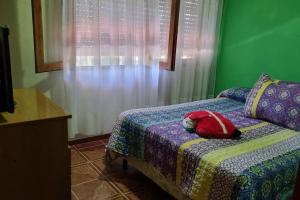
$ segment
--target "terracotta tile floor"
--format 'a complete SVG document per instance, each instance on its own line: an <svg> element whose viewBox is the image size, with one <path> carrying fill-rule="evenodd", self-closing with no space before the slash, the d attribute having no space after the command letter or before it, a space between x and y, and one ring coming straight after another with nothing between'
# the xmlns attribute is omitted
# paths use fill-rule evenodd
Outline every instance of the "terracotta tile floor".
<svg viewBox="0 0 300 200"><path fill-rule="evenodd" d="M129 164L128 168L125 172L122 168L122 159L116 160L108 168L105 164L104 159L104 150L107 140L98 140L93 142L83 143L72 146L71 155L71 176L72 200L95 200L110 199L119 200L124 199L139 200L137 199L146 200L175 200L165 192L149 179L135 169Z"/></svg>

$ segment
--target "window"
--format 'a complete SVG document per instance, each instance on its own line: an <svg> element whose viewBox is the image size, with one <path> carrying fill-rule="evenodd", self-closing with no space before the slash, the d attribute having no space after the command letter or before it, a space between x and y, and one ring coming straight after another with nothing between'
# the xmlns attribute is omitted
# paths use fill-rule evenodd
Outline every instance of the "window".
<svg viewBox="0 0 300 200"><path fill-rule="evenodd" d="M38 0L31 0L32 5L33 27L34 37L35 61L36 73L60 70L63 68L62 56L62 36L62 10L61 8L62 4L62 0L51 0L46 1Z"/></svg>
<svg viewBox="0 0 300 200"><path fill-rule="evenodd" d="M85 1L77 0L75 6L80 6L81 9L77 9L76 14L78 22L76 26L76 30L82 30L82 34L78 34L76 35L78 56L76 58L76 62L78 66L96 66L96 63L101 63L100 66L108 66L118 62L120 64L128 62L120 52L125 51L126 41L130 41L131 35L126 31L130 25L126 19L128 19L128 14L124 12L126 5L129 2L125 0L120 0L115 2L118 6L118 10L116 12L121 22L120 30L117 30L120 32L118 40L120 47L118 54L120 56L115 56L110 50L109 46L114 45L116 41L113 40L109 34L111 27L109 23L111 23L111 8L110 10L111 2L106 0L98 0L100 1L91 0ZM175 60L177 36L177 30L179 14L179 8L180 0L158 0L159 5L160 25L160 67L170 70L175 70ZM48 50L46 43L43 43L43 32L46 33L42 29L43 25L41 0L32 0L35 28L35 45L37 72L52 71L62 69L62 61L56 60L52 63L46 63L43 56L44 52L50 52L54 49ZM93 23L96 23L101 20L101 28L100 30L93 28ZM94 55L99 53L99 48L93 45L99 45L99 39L101 44L101 57ZM138 63L141 58L138 56L134 56L134 59L129 62ZM137 1L136 4L142 4L143 1ZM55 0L55 2L61 3L61 0ZM92 18L98 15L98 19ZM122 43L124 43L124 47L122 50ZM60 12L63 9L56 9ZM87 12L90 13L87 19ZM101 9L99 12L99 4Z"/></svg>
<svg viewBox="0 0 300 200"><path fill-rule="evenodd" d="M180 0L160 0L159 4L160 20L160 67L163 68L170 70L175 70L175 66L176 46L177 40L178 24L179 14Z"/></svg>

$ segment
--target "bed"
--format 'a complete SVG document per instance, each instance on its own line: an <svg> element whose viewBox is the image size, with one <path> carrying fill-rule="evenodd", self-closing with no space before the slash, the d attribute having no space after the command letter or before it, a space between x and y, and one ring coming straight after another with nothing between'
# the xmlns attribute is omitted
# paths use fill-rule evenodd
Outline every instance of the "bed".
<svg viewBox="0 0 300 200"><path fill-rule="evenodd" d="M218 98L174 105L131 110L121 113L115 125L107 147L107 157L111 160L121 156L126 159L135 167L177 199L285 199L291 196L296 180L297 172L300 160L300 133L266 121L243 117L244 102L235 99L222 97ZM241 137L237 139L206 139L190 133L185 130L182 125L183 116L188 112L203 109L219 112L231 120L242 133Z"/></svg>

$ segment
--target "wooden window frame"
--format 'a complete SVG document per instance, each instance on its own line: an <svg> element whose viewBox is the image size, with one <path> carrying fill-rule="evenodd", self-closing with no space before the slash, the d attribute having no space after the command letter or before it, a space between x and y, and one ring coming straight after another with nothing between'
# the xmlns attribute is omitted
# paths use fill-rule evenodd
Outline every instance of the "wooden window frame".
<svg viewBox="0 0 300 200"><path fill-rule="evenodd" d="M46 63L44 57L43 23L42 20L42 9L41 0L31 0L32 6L33 28L34 38L35 60L35 69L36 73L48 72L52 71L63 70L63 61L51 62ZM175 70L176 49L177 43L178 28L179 16L180 4L180 0L171 0L171 12L170 21L169 36L167 62L160 61L159 64L162 69L173 71Z"/></svg>
<svg viewBox="0 0 300 200"><path fill-rule="evenodd" d="M169 36L168 51L167 60L166 62L160 61L160 67L167 70L173 71L175 70L176 52L177 41L178 29L179 16L180 4L180 0L172 0L171 3L171 12L170 21Z"/></svg>
<svg viewBox="0 0 300 200"><path fill-rule="evenodd" d="M46 63L44 57L44 51L43 28L42 15L42 11L41 0L33 0L31 1L32 5L32 9L33 25L34 40L35 58L35 69L36 73L47 72L59 70L63 70L63 61L51 62Z"/></svg>

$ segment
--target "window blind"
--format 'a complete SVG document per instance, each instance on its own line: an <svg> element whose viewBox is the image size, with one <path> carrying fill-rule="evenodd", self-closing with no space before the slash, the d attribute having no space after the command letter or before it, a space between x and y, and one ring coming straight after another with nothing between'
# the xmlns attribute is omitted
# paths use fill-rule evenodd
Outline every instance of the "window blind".
<svg viewBox="0 0 300 200"><path fill-rule="evenodd" d="M160 0L159 3L160 22L160 60L163 62L167 62L168 56L169 35L170 30L171 6L172 0Z"/></svg>
<svg viewBox="0 0 300 200"><path fill-rule="evenodd" d="M198 29L199 27L198 22L199 18L199 14L201 15L202 13L201 8L201 4L204 0L186 0L181 10L183 11L181 17L182 15L182 26L184 26L180 29L183 30L182 33L182 43L183 53L182 57L183 59L187 59L192 57L193 52L195 52L195 46L196 39L200 34Z"/></svg>
<svg viewBox="0 0 300 200"><path fill-rule="evenodd" d="M149 35L147 39L144 34L137 34L132 32L132 30L142 30L145 26L145 18L139 18L142 16L147 17L141 13L148 13L149 18L154 13L148 5L147 1L138 1L120 0L116 1L106 0L76 0L76 14L75 12L77 35L76 34L77 58L77 66L88 66L103 65L110 65L114 63L118 63L122 65L125 62L137 63L141 59L139 55L134 56L134 60L128 61L123 60L125 56L128 52L126 46L130 44L139 45L146 42L151 45L153 42L153 36ZM160 46L160 60L166 62L168 58L169 37L172 0L157 0L159 5ZM117 52L111 48L113 46L118 46ZM137 4L134 8L130 5L133 3ZM99 54L101 54L100 60L96 60ZM131 24L134 20L135 24Z"/></svg>

